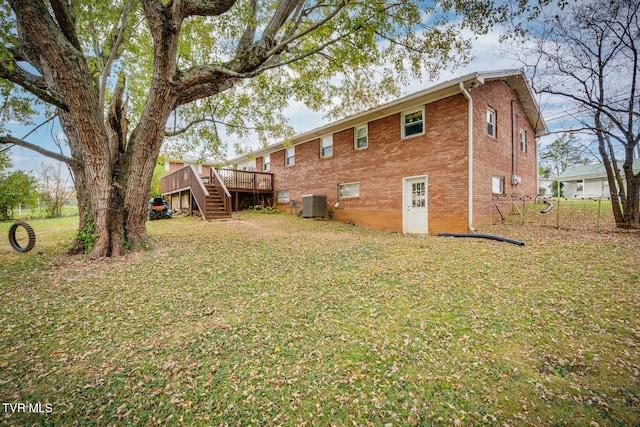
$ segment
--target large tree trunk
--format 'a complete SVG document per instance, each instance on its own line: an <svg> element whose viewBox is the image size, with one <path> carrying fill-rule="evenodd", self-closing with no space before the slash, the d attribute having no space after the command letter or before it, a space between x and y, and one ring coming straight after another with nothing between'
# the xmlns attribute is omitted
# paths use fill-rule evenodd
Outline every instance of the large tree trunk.
<svg viewBox="0 0 640 427"><path fill-rule="evenodd" d="M640 173L634 175L632 166L633 164L633 149L629 150L625 153L625 160L623 166L623 174L619 169L613 148L608 142L606 137L598 132L599 144L599 149L605 168L611 196L612 209L616 226L620 228L640 228Z"/></svg>
<svg viewBox="0 0 640 427"><path fill-rule="evenodd" d="M182 22L187 13L198 14L222 14L236 2L232 0L202 3L141 1L153 40L154 54L153 73L145 105L136 128L129 134L124 98L124 79L119 80L112 97L109 111L105 111L101 101L99 85L89 67L75 32L73 17L62 2L57 2L53 17L42 0L9 0L20 26L19 35L23 52L38 69L49 91L56 96L62 127L69 141L76 189L79 201L80 221L77 242L86 244L84 250L91 250L91 257L122 256L128 248L136 249L147 237L146 226L149 191L155 165L164 136L166 122L176 105L212 95L233 85L236 80L225 73L209 75L209 71L197 74L182 88L176 73L177 44ZM188 89L192 90L185 99L184 94Z"/></svg>

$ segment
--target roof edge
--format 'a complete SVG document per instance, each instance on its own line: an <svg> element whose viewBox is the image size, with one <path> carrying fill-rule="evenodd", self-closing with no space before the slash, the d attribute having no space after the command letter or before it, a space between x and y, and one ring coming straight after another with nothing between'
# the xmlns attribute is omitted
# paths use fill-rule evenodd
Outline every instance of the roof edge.
<svg viewBox="0 0 640 427"><path fill-rule="evenodd" d="M277 142L264 148L252 151L244 155L238 156L229 160L228 164L235 164L242 163L272 152L281 150L287 146L295 146L318 138L353 126L357 123L374 120L381 117L399 112L424 98L435 97L430 102L460 93L460 83L463 83L466 88L481 85L488 81L518 76L522 77L527 92L526 95L533 103L536 118L541 122L544 133L539 133L536 123L532 122L537 137L547 133L547 129L532 91L526 79L523 68L486 71L477 71L449 80L445 81L423 90L405 96L390 102L327 124L296 135L290 140ZM436 97L439 92L446 92L446 96L440 98ZM381 111L385 111L383 115L377 116ZM524 95L517 91L519 96Z"/></svg>

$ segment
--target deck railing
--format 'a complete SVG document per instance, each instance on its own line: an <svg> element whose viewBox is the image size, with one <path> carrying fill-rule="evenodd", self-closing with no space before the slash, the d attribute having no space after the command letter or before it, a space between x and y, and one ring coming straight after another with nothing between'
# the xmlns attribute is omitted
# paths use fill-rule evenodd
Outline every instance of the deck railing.
<svg viewBox="0 0 640 427"><path fill-rule="evenodd" d="M222 181L229 190L234 191L241 190L257 192L273 192L274 184L274 179L273 174L260 172L247 171L243 171L232 169L221 169L217 171Z"/></svg>
<svg viewBox="0 0 640 427"><path fill-rule="evenodd" d="M202 181L198 175L193 165L188 165L161 178L161 193L163 195L180 191L190 190L197 204L200 211L204 218L206 207L206 198L209 194Z"/></svg>

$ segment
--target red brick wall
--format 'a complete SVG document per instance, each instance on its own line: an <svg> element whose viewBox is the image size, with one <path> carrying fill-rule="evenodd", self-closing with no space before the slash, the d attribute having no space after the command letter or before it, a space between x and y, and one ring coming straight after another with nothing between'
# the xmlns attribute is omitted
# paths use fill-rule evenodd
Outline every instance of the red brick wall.
<svg viewBox="0 0 640 427"><path fill-rule="evenodd" d="M169 169L166 173L170 173L178 170L184 167L185 164L183 163L169 162Z"/></svg>
<svg viewBox="0 0 640 427"><path fill-rule="evenodd" d="M471 90L474 107L474 139L473 222L474 226L486 225L499 216L492 203L492 176L504 177L504 191L505 195L533 196L537 194L537 177L536 162L537 150L534 132L521 105L517 100L517 96L503 81L493 81ZM496 110L497 120L497 134L495 139L487 134L486 115L488 106ZM523 180L517 185L511 185L512 167L512 144L515 144L516 173ZM527 137L527 153L520 152L520 129L525 129ZM511 101L515 101L515 127L512 141L512 114Z"/></svg>
<svg viewBox="0 0 640 427"><path fill-rule="evenodd" d="M169 170L165 173L167 174L178 170L183 168L183 167L188 164L186 163L169 162ZM202 176L209 176L210 172L211 166L207 165L202 165L202 172L199 174Z"/></svg>
<svg viewBox="0 0 640 427"><path fill-rule="evenodd" d="M319 139L295 146L295 166L284 167L284 149L271 153L271 171L275 176L275 190L289 190L291 199L300 201L303 194L325 194L330 208L338 201L341 207L334 209L334 219L383 230L402 232L403 213L402 208L403 177L428 175L428 233L467 232L468 141L467 100L461 93L425 106L425 135L401 139L401 114L395 114L368 123L369 145L367 149L355 150L353 128L334 133L333 157L319 158ZM534 133L520 104L515 104L516 120L515 137L518 175L522 177L522 184L511 186L511 99L517 99L514 92L503 82L495 81L471 90L474 103L474 209L473 226L481 226L491 223L493 206L491 193L492 175L503 176L506 194L536 195L536 147ZM338 199L337 192L338 183L360 182L360 196L352 199ZM486 130L486 106L490 106L497 111L497 138L488 137ZM519 146L519 128L527 130L528 153L521 153Z"/></svg>
<svg viewBox="0 0 640 427"><path fill-rule="evenodd" d="M354 150L353 128L334 133L334 152L331 158L319 158L319 139L295 146L296 153L295 166L284 167L284 149L271 154L271 167L274 174L276 190L289 190L291 199L301 200L303 194L327 194L328 207L340 202L340 207L334 210L334 219L383 230L402 231L402 195L403 177L428 175L428 192L429 232L466 231L467 139L466 100L461 94L425 106L425 134L411 138L401 139L400 113L369 122L369 145L366 149ZM351 199L338 199L337 194L338 183L360 182L360 197Z"/></svg>

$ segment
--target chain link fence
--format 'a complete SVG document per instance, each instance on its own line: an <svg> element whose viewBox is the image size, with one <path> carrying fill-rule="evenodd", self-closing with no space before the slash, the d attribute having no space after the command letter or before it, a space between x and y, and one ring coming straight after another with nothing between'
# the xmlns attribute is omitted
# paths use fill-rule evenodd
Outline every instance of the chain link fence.
<svg viewBox="0 0 640 427"><path fill-rule="evenodd" d="M514 196L495 195L493 199L492 220L493 224L525 225L529 224L569 230L602 231L612 231L617 229L612 209L611 199L607 197L583 197L585 198Z"/></svg>

